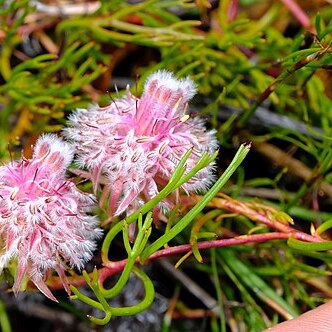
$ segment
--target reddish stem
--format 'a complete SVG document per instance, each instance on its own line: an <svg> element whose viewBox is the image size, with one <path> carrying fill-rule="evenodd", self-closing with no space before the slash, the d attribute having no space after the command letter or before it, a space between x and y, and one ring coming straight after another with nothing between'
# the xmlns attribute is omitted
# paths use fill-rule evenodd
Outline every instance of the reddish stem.
<svg viewBox="0 0 332 332"><path fill-rule="evenodd" d="M302 232L295 232L286 233L280 232L239 236L234 238L209 241L204 241L197 243L198 248L199 250L229 246L244 244L259 243L274 240L279 240L286 239L291 237L300 238L297 234ZM104 267L98 270L98 278L100 283L102 283L109 277L122 271L128 259L126 259L115 262L107 262ZM156 252L149 257L145 263L157 259L178 254L191 252L192 248L191 244L187 244L163 249ZM68 278L69 283L77 287L85 285L85 280L80 276L73 276ZM55 277L49 281L48 285L53 290L64 288L59 278ZM137 264L139 264L139 260L137 260Z"/></svg>
<svg viewBox="0 0 332 332"><path fill-rule="evenodd" d="M208 205L208 206L228 211L240 215L245 216L257 222L265 225L273 229L277 230L277 232L260 234L246 235L239 236L232 238L198 242L197 246L199 250L244 244L259 243L274 240L279 240L293 238L303 241L310 242L322 242L323 240L318 237L313 236L292 228L283 221L273 220L269 219L263 212L261 213L242 202L234 200L230 198L226 199L215 197ZM117 261L112 261L104 262L104 267L98 270L98 279L101 284L109 277L122 271L126 265L127 259ZM173 255L191 252L192 248L191 244L186 244L159 250L146 259L146 263L152 260ZM78 276L68 277L69 283L77 287L85 285L84 277ZM195 205L201 199L198 195L194 197L186 197L182 199L182 204L185 206ZM51 289L62 289L63 286L59 278L55 277L49 280L48 284ZM139 259L136 263L139 264Z"/></svg>
<svg viewBox="0 0 332 332"><path fill-rule="evenodd" d="M273 233L269 233L249 235L245 235L232 238L228 239L224 239L208 241L204 241L197 243L198 250L230 246L243 244L258 243L273 240L279 240L289 238L290 234L278 232ZM192 250L192 245L188 244L162 249L156 252L149 257L147 261L182 253L186 253Z"/></svg>
<svg viewBox="0 0 332 332"><path fill-rule="evenodd" d="M271 220L267 215L262 212L257 211L254 207L252 208L245 203L240 201L235 200L229 197L225 199L217 197L210 201L207 207L211 207L231 212L240 215L245 216L252 220L265 225L280 232L291 234L296 239L308 242L322 242L323 240L318 236L313 236L300 231L293 228L288 224L284 221L278 220L278 218ZM191 197L186 197L182 198L182 203L186 206L192 206L196 204L201 198L200 196L193 196ZM227 197L225 194L223 197Z"/></svg>

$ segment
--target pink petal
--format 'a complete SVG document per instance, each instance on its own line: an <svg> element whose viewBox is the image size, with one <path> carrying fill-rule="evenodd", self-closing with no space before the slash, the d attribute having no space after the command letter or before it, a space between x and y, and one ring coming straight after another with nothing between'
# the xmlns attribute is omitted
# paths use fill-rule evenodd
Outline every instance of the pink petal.
<svg viewBox="0 0 332 332"><path fill-rule="evenodd" d="M34 279L32 280L33 282L40 291L47 297L51 300L57 302L59 302L58 301L51 292L45 283L41 278L37 279Z"/></svg>
<svg viewBox="0 0 332 332"><path fill-rule="evenodd" d="M13 287L13 291L15 295L17 295L20 289L21 284L24 276L25 276L27 269L27 262L22 260L20 260L18 265L17 272L15 279L15 281Z"/></svg>
<svg viewBox="0 0 332 332"><path fill-rule="evenodd" d="M70 290L68 281L64 271L64 269L59 266L60 267L56 267L55 269L59 276L63 286L64 286L64 288L69 296L71 295L71 290Z"/></svg>
<svg viewBox="0 0 332 332"><path fill-rule="evenodd" d="M121 202L117 209L116 208L115 215L119 215L120 214L137 198L138 194L136 191L133 190L129 190L125 195L120 201Z"/></svg>

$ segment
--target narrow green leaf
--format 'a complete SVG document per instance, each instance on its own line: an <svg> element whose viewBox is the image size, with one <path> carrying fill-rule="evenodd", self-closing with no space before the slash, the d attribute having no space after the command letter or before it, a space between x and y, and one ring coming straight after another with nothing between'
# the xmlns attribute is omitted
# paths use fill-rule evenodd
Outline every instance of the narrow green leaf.
<svg viewBox="0 0 332 332"><path fill-rule="evenodd" d="M316 234L320 235L321 234L327 230L331 228L332 228L332 219L330 219L326 221L319 226L316 230Z"/></svg>
<svg viewBox="0 0 332 332"><path fill-rule="evenodd" d="M222 257L223 259L242 282L249 288L263 301L267 303L274 303L283 310L288 313L290 317L294 317L298 316L298 312L291 306L280 296L261 278L247 265L241 262L241 260L236 257L232 250L230 250L227 248L223 248L217 251Z"/></svg>
<svg viewBox="0 0 332 332"><path fill-rule="evenodd" d="M289 238L287 242L287 243L291 248L299 250L308 251L324 251L331 250L332 248L332 241L318 242L313 242L315 243L301 241L293 238Z"/></svg>

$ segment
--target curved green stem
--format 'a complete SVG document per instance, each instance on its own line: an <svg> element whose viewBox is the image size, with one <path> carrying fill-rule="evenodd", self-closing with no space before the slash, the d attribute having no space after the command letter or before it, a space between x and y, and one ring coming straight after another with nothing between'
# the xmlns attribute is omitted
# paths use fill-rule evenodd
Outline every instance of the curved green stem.
<svg viewBox="0 0 332 332"><path fill-rule="evenodd" d="M136 260L143 250L145 246L151 232L152 214L153 213L149 212L146 217L143 224L141 213L138 219L138 223L139 231L134 244L131 249L130 247L127 230L127 225L125 220L123 229L124 235L124 240L128 255L128 259L119 279L115 285L111 289L107 289L103 288L103 284L99 282L99 288L102 292L103 296L107 298L112 298L119 294L126 284L133 269Z"/></svg>
<svg viewBox="0 0 332 332"><path fill-rule="evenodd" d="M312 243L299 240L293 237L290 237L287 242L287 243L291 248L304 251L327 251L332 249L332 241L327 241Z"/></svg>
<svg viewBox="0 0 332 332"><path fill-rule="evenodd" d="M146 274L141 270L136 267L133 267L132 271L142 280L145 291L145 296L143 300L139 303L135 305L126 307L118 308L112 308L108 303L103 293L98 284L98 272L95 268L92 274L92 281L86 271L83 272L83 276L89 286L93 291L99 302L98 302L79 292L77 288L73 286L70 287L75 295L75 298L80 300L91 306L104 312L105 314L104 318L99 318L88 316L90 320L94 323L99 325L103 325L107 324L110 320L112 316L127 316L134 315L143 311L150 306L154 299L155 292L154 287L152 282Z"/></svg>
<svg viewBox="0 0 332 332"><path fill-rule="evenodd" d="M70 297L73 300L79 300L87 304L91 307L93 307L102 311L103 310L103 306L98 302L90 298L86 295L82 294L75 286L71 285L70 286L71 291L75 294Z"/></svg>
<svg viewBox="0 0 332 332"><path fill-rule="evenodd" d="M107 234L103 242L101 250L101 257L103 262L105 263L105 262L109 263L108 255L109 249L111 243L119 232L122 230L123 224L120 222L119 222L112 227Z"/></svg>
<svg viewBox="0 0 332 332"><path fill-rule="evenodd" d="M246 145L241 145L231 163L227 168L223 174L213 186L193 208L174 226L166 233L144 250L141 256L141 262L143 262L152 254L167 243L177 235L190 224L190 223L203 209L213 198L220 190L228 180L245 158L249 151L249 147Z"/></svg>
<svg viewBox="0 0 332 332"><path fill-rule="evenodd" d="M105 297L108 298L112 298L119 294L121 291L125 286L127 282L135 264L135 258L131 257L129 257L123 270L120 277L114 286L110 289L106 289L104 288L102 283L100 283L100 289Z"/></svg>
<svg viewBox="0 0 332 332"><path fill-rule="evenodd" d="M112 315L115 316L128 316L137 314L143 311L148 308L151 304L153 302L155 293L154 288L154 286L152 282L146 274L141 270L135 267L134 266L133 271L142 281L145 289L145 296L143 300L138 304L134 306L118 308L111 308Z"/></svg>
<svg viewBox="0 0 332 332"><path fill-rule="evenodd" d="M98 318L90 316L89 317L91 321L95 323L100 325L104 325L108 323L112 316L111 308L103 295L99 287L98 280L98 270L95 268L92 275L92 280L90 280L88 273L85 271L83 271L83 276L87 283L93 291L97 298L102 308L101 310L105 312L105 317L103 318Z"/></svg>

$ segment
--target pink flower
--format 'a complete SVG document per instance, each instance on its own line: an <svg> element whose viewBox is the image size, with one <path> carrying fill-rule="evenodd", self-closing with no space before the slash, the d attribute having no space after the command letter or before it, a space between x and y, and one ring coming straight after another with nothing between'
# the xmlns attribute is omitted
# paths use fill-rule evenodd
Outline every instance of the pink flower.
<svg viewBox="0 0 332 332"><path fill-rule="evenodd" d="M72 148L54 135L45 135L37 140L32 159L23 159L17 162L12 162L0 167L0 244L4 247L0 248L0 272L13 259L17 259L17 272L13 289L16 295L25 275L49 298L57 301L43 280L53 268L60 277L66 292L71 293L65 275L65 270L67 262L71 267L82 268L87 261L91 259L93 251L96 247L96 241L101 235L101 230L95 227L98 221L95 217L88 214L95 206L94 196L83 193L76 188L75 184L66 178L65 173L73 157Z"/></svg>
<svg viewBox="0 0 332 332"><path fill-rule="evenodd" d="M158 71L150 76L147 80L142 97L139 99L131 94L128 86L126 95L121 99L114 100L109 106L102 108L95 105L88 109L79 109L69 117L69 127L64 130L65 136L73 142L78 154L77 163L81 168L87 169L93 182L96 191L99 183L107 184L106 190L110 192L110 201L109 205L111 214L118 215L127 209L133 210L152 198L166 185L174 171L176 166L183 155L188 149L193 148L193 152L187 162L187 169L190 170L197 162L204 150L212 154L218 148L214 130L206 131L204 121L197 117L192 117L186 114L187 103L197 91L191 79L177 79L170 73L166 71ZM183 190L187 192L205 191L214 180L213 171L215 165L210 165L196 174L196 176L182 186ZM172 209L175 201L170 198L164 200L160 207L166 210Z"/></svg>

